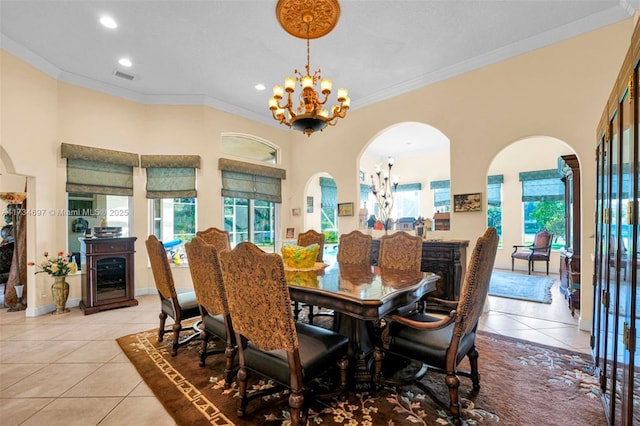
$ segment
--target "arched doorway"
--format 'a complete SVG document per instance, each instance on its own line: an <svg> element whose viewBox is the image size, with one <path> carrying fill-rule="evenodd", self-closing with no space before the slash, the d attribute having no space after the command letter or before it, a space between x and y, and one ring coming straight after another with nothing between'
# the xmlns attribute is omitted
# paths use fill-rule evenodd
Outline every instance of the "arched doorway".
<svg viewBox="0 0 640 426"><path fill-rule="evenodd" d="M415 122L403 122L388 127L379 132L364 149L360 158L360 208L366 208L368 214L380 218L380 208L375 197L369 189L372 178L377 181L376 167L380 168L382 173L388 170L388 159L393 157L392 177L397 177L399 181L391 217L397 225L400 218L433 218L435 214L449 212L450 204L449 180L450 176L450 141L439 129L427 124Z"/></svg>

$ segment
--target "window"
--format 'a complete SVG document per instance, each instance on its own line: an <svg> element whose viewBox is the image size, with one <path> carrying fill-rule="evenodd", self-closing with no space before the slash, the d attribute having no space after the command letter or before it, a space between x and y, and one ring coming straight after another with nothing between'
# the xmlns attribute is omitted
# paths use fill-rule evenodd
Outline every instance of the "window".
<svg viewBox="0 0 640 426"><path fill-rule="evenodd" d="M487 189L487 209L488 215L487 222L487 226L496 228L497 233L499 237L500 245L502 240L502 203L501 199L502 191L502 186L504 179L503 175L494 175L488 176Z"/></svg>
<svg viewBox="0 0 640 426"><path fill-rule="evenodd" d="M155 199L151 200L152 233L160 240L164 243L172 243L179 240L182 243L190 241L195 235L196 229L196 198L172 198Z"/></svg>
<svg viewBox="0 0 640 426"><path fill-rule="evenodd" d="M64 143L61 146L61 157L66 159L67 165L66 188L68 195L68 251L75 255L76 261L80 260L80 244L78 240L87 230L102 226L103 220L111 227L122 227L122 236L129 236L130 227L132 223L131 205L131 197L133 193L133 167L139 167L139 158L137 154Z"/></svg>
<svg viewBox="0 0 640 426"><path fill-rule="evenodd" d="M234 246L243 241L251 241L266 251L275 251L279 225L277 218L281 199L281 180L287 176L285 170L269 166L233 160L226 158L219 158L219 168L222 173L222 185L224 229L229 232L231 245ZM254 161L272 164L276 163L278 150L261 139L243 135L231 134L226 134L222 136L221 151L226 154L250 159Z"/></svg>
<svg viewBox="0 0 640 426"><path fill-rule="evenodd" d="M325 242L337 242L338 237L337 220L337 186L334 179L326 177L320 177L321 197L321 231L325 236Z"/></svg>
<svg viewBox="0 0 640 426"><path fill-rule="evenodd" d="M277 164L277 148L271 146L268 142L258 138L241 134L227 133L222 136L221 143L221 152L227 155L244 158L255 161L273 164Z"/></svg>
<svg viewBox="0 0 640 426"><path fill-rule="evenodd" d="M224 229L229 232L231 245L234 246L243 241L250 241L259 246L265 251L275 252L276 219L276 204L268 201L242 198L224 197Z"/></svg>
<svg viewBox="0 0 640 426"><path fill-rule="evenodd" d="M442 213L446 212L450 212L451 208L450 184L450 180L443 180L439 181L432 181L430 186L434 193L434 209L438 212Z"/></svg>
<svg viewBox="0 0 640 426"><path fill-rule="evenodd" d="M392 217L397 218L410 217L417 218L420 214L420 199L421 183L416 183L414 184L408 184L398 185L396 191L394 205L392 213Z"/></svg>
<svg viewBox="0 0 640 426"><path fill-rule="evenodd" d="M554 235L554 248L564 246L565 222L564 187L561 178L561 173L556 169L535 171L521 172L519 176L522 186L524 243L532 243L536 232L546 228Z"/></svg>
<svg viewBox="0 0 640 426"><path fill-rule="evenodd" d="M177 265L186 261L186 255L184 251L184 244L193 238L197 229L196 224L196 170L200 165L200 157L196 155L141 155L141 167L146 168L146 196L150 201L151 231L165 246Z"/></svg>

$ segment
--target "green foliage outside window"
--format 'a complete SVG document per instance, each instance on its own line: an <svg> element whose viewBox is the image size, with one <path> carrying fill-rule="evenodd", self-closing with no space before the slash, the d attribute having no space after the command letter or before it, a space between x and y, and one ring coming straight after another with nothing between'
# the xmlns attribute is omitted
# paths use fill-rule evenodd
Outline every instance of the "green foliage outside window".
<svg viewBox="0 0 640 426"><path fill-rule="evenodd" d="M529 235L543 229L549 230L554 236L553 245L553 249L559 249L564 244L565 226L565 210L564 201L560 200L552 201L538 201L525 203L525 234ZM533 241L533 235L530 240Z"/></svg>

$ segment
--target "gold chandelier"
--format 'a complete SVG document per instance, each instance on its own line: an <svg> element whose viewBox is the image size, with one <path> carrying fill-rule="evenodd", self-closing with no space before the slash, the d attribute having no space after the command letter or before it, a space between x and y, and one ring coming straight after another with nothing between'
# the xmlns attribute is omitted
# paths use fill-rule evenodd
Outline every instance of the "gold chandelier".
<svg viewBox="0 0 640 426"><path fill-rule="evenodd" d="M338 119L345 117L350 106L350 100L347 89L342 88L338 89L337 96L338 104L331 107L331 115L324 107L332 90L332 81L327 79L322 79L320 68L311 75L310 66L310 39L322 37L330 32L336 26L340 13L340 8L337 0L279 0L276 6L276 16L282 27L293 36L307 40L307 61L304 75L296 69L294 73L297 77L289 77L285 79L284 87L277 85L273 87L273 97L269 99L269 108L274 119L285 125L301 131L309 136L316 131L321 131L328 125L335 125ZM297 82L302 89L297 108L292 97ZM280 104L286 91L287 102L284 106ZM319 81L321 95L314 89Z"/></svg>

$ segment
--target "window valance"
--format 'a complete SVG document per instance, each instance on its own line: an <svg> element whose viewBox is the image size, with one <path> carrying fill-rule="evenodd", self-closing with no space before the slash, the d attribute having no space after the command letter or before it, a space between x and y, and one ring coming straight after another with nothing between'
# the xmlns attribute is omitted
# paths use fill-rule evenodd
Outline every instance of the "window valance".
<svg viewBox="0 0 640 426"><path fill-rule="evenodd" d="M396 191L400 192L405 191L420 191L422 186L421 183L412 183L410 184L401 184L397 186Z"/></svg>
<svg viewBox="0 0 640 426"><path fill-rule="evenodd" d="M137 154L77 145L61 143L61 158L67 158L67 177L66 192L98 194L133 196L133 167L139 167L139 158Z"/></svg>
<svg viewBox="0 0 640 426"><path fill-rule="evenodd" d="M200 167L200 156L196 155L141 155L141 167L146 168L147 179L146 190L146 198L150 199L171 198L192 198L197 196L196 185L196 174L195 169Z"/></svg>
<svg viewBox="0 0 640 426"><path fill-rule="evenodd" d="M219 158L219 168L222 172L222 196L237 198L257 199L272 202L281 203L281 180L286 178L286 170L278 168L242 162L241 161Z"/></svg>
<svg viewBox="0 0 640 426"><path fill-rule="evenodd" d="M522 202L533 201L555 201L564 199L564 185L561 180L562 174L556 169L544 170L525 172L519 172L519 179L522 183Z"/></svg>

